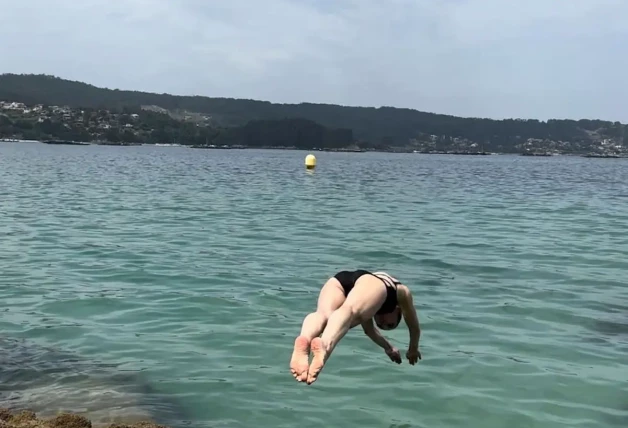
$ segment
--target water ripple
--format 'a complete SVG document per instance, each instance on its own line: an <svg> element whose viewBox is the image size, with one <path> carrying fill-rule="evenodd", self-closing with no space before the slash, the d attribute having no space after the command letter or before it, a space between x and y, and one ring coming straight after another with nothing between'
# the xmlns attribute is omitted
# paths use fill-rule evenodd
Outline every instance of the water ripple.
<svg viewBox="0 0 628 428"><path fill-rule="evenodd" d="M0 356L16 363L29 361L22 371L1 372L0 405L12 390L67 397L67 405L78 404L76 396L98 390L89 406L92 413L109 414L125 399L135 407L127 412L170 412L169 423L196 427L305 426L462 427L624 426L628 416L628 293L624 273L628 268L628 217L623 203L628 191L626 163L564 157L535 159L508 156L474 157L374 154L320 153L317 171L309 174L302 170L303 152L261 151L201 151L179 148L135 147L55 147L38 144L0 144L0 269L1 327L6 335L29 340L30 347L5 347ZM389 270L412 288L423 326L422 360L418 366L395 365L358 331L351 331L335 352L318 383L308 388L295 383L286 370L292 343L304 315L315 307L319 286L338 269L360 268ZM146 382L140 394L109 378L104 381L98 363L80 365L82 361L105 361L115 373L141 373ZM408 337L402 328L386 335L403 350ZM62 349L72 350L74 364L54 356ZM103 399L102 390L115 390L121 399ZM24 379L42 378L33 386ZM50 346L54 352L35 351Z"/></svg>

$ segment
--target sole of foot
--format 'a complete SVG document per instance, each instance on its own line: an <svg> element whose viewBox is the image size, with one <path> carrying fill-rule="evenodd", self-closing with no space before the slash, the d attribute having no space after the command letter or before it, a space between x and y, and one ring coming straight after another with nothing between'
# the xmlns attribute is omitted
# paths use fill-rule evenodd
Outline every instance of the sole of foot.
<svg viewBox="0 0 628 428"><path fill-rule="evenodd" d="M295 339L293 352L290 363L290 369L293 376L299 382L306 381L308 376L309 362L310 342L305 336L300 336Z"/></svg>
<svg viewBox="0 0 628 428"><path fill-rule="evenodd" d="M307 384L310 385L316 381L319 375L323 368L326 361L326 354L325 347L323 341L319 338L314 338L311 342L310 347L313 354L312 362L309 367L307 379Z"/></svg>

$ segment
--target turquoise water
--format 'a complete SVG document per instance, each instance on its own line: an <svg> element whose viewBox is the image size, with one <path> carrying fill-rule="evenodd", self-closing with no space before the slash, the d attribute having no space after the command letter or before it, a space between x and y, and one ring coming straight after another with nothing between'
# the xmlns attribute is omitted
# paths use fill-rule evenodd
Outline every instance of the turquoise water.
<svg viewBox="0 0 628 428"><path fill-rule="evenodd" d="M38 358L28 360L28 374L16 362L10 375L0 379L0 400L14 390L25 396L33 382L41 388L56 388L57 405L74 410L84 404L73 398L63 403L63 391L97 388L100 383L121 393L139 387L138 402L150 411L170 410L168 423L198 427L298 427L339 426L404 427L625 427L628 417L628 163L621 159L497 156L479 157L367 153L317 153L318 167L313 174L303 170L304 151L204 150L170 147L75 147L17 143L0 145L0 332L8 338L24 339L24 351L1 349L15 362L31 351ZM358 330L351 331L336 350L318 381L312 386L296 383L288 370L291 348L303 316L314 308L319 286L339 269L385 269L412 288L423 330L421 345L423 360L416 366L394 364ZM405 353L408 332L402 327L385 335ZM89 408L113 412L114 400L95 396ZM59 357L55 352L74 354L75 360Z"/></svg>

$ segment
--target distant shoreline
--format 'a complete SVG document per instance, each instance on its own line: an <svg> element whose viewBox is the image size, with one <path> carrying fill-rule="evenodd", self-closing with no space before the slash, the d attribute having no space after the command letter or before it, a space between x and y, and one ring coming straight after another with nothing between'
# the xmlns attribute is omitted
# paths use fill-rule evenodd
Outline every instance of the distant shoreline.
<svg viewBox="0 0 628 428"><path fill-rule="evenodd" d="M288 150L318 152L349 153L386 153L409 154L434 155L477 156L505 155L531 157L545 157L572 156L590 158L604 158L617 159L628 158L628 156L591 153L538 153L494 152L465 152L443 151L419 151L410 148L406 149L399 148L390 150L372 149L352 149L348 148L340 149L310 148L261 146L257 147L245 146L224 146L176 144L153 144L131 143L95 142L82 142L58 140L28 140L6 139L0 139L0 143L38 143L50 145L85 146L103 146L126 147L148 146L157 147L176 147L205 150Z"/></svg>

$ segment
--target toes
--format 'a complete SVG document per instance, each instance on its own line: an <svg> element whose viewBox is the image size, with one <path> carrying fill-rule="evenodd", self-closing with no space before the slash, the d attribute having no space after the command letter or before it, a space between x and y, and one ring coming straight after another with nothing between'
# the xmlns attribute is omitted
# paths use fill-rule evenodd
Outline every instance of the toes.
<svg viewBox="0 0 628 428"><path fill-rule="evenodd" d="M308 367L307 366L303 366L301 367L296 368L291 368L291 373L294 378L299 382L304 381L306 380L308 371Z"/></svg>
<svg viewBox="0 0 628 428"><path fill-rule="evenodd" d="M310 385L314 383L317 379L318 375L320 372L320 370L318 370L313 373L308 373L307 380L307 384Z"/></svg>

